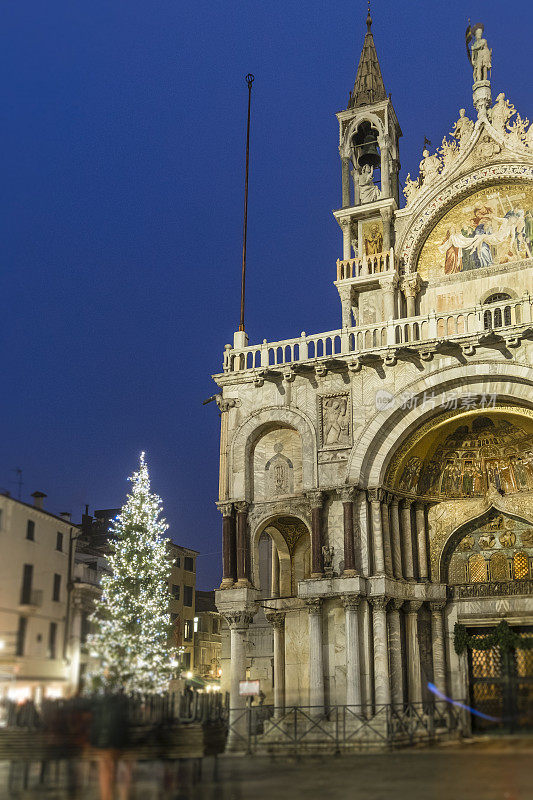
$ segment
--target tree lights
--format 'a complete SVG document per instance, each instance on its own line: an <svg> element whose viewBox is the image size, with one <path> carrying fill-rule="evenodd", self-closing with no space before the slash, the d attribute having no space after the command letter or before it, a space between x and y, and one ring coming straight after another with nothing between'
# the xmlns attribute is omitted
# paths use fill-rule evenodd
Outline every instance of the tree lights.
<svg viewBox="0 0 533 800"><path fill-rule="evenodd" d="M164 535L169 526L160 517L162 506L161 499L150 491L148 469L142 452L139 469L130 478L132 489L111 530L109 562L110 574L103 576L101 581L102 595L96 602L92 619L94 630L88 639L88 648L94 658L98 660L99 668L93 669L89 677L95 689L144 694L163 693L177 669L176 653L169 646L170 616L168 610L171 597L168 586L171 566L167 554L167 541Z"/></svg>

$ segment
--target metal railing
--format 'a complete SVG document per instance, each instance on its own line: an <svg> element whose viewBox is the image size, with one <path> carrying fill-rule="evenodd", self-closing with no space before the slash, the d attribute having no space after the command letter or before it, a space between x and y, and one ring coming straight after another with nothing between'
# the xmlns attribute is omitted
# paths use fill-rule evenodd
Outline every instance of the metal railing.
<svg viewBox="0 0 533 800"><path fill-rule="evenodd" d="M335 705L328 708L297 706L288 707L281 713L272 706L251 706L228 710L228 749L250 753L263 752L331 752L338 753L369 749L392 749L426 743L431 744L445 739L461 738L469 733L468 714L461 708L450 704L427 702L397 707L391 704L378 706L369 714L364 706Z"/></svg>

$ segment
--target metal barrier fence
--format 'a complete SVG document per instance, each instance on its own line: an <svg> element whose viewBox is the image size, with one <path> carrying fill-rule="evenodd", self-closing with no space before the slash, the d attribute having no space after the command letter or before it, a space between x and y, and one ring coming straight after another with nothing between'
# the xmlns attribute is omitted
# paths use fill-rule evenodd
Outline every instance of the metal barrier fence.
<svg viewBox="0 0 533 800"><path fill-rule="evenodd" d="M323 707L289 706L281 713L272 706L249 706L228 711L227 727L228 731L227 749L249 753L264 752L272 753L281 752L299 753L316 751L338 753L369 749L392 749L426 743L431 744L445 739L461 738L469 733L469 722L467 712L456 706L437 703L419 703L398 707L391 705L376 706L372 714L368 714L365 707L340 705L330 706L325 712Z"/></svg>

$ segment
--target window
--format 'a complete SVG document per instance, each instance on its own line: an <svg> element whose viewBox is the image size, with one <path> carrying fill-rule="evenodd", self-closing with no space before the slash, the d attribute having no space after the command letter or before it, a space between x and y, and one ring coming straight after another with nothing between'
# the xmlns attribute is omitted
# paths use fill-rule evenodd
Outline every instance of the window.
<svg viewBox="0 0 533 800"><path fill-rule="evenodd" d="M180 568L181 566L181 557L179 556L178 555L175 559L175 564L176 568Z"/></svg>
<svg viewBox="0 0 533 800"><path fill-rule="evenodd" d="M189 670L190 668L191 654L190 652L184 652L182 655L182 668L185 670Z"/></svg>
<svg viewBox="0 0 533 800"><path fill-rule="evenodd" d="M172 596L175 600L179 600L180 598L180 586L178 585L172 584L171 588L171 592Z"/></svg>
<svg viewBox="0 0 533 800"><path fill-rule="evenodd" d="M49 659L55 659L56 655L56 650L57 628L57 623L51 621L49 629L48 654Z"/></svg>
<svg viewBox="0 0 533 800"><path fill-rule="evenodd" d="M217 618L213 618L212 621L212 633L214 634L218 634L219 632L219 621Z"/></svg>
<svg viewBox="0 0 533 800"><path fill-rule="evenodd" d="M32 587L33 573L33 565L29 564L24 564L23 569L23 573L21 595L21 604L30 604L31 602Z"/></svg>
<svg viewBox="0 0 533 800"><path fill-rule="evenodd" d="M26 539L29 540L34 541L35 537L35 522L32 520L27 520Z"/></svg>
<svg viewBox="0 0 533 800"><path fill-rule="evenodd" d="M61 580L61 574L54 574L53 582L53 586L52 599L54 601L59 602L60 598Z"/></svg>
<svg viewBox="0 0 533 800"><path fill-rule="evenodd" d="M185 557L184 560L184 569L187 571L194 571L194 559L191 557Z"/></svg>
<svg viewBox="0 0 533 800"><path fill-rule="evenodd" d="M187 620L185 621L184 630L184 639L187 641L191 641L193 637L193 621L191 620Z"/></svg>
<svg viewBox="0 0 533 800"><path fill-rule="evenodd" d="M27 617L19 617L18 624L16 644L16 656L23 656L25 647L25 641L27 626Z"/></svg>
<svg viewBox="0 0 533 800"><path fill-rule="evenodd" d="M58 531L56 535L56 550L62 552L63 550L63 533L62 533Z"/></svg>
<svg viewBox="0 0 533 800"><path fill-rule="evenodd" d="M198 617L194 617L193 623L194 627L194 632L197 632L202 629L201 628L199 624L199 619Z"/></svg>
<svg viewBox="0 0 533 800"><path fill-rule="evenodd" d="M192 607L193 599L193 588L190 586L184 586L183 600L184 606Z"/></svg>
<svg viewBox="0 0 533 800"><path fill-rule="evenodd" d="M173 624L179 619L179 614L175 613L171 613L170 616L172 625Z"/></svg>

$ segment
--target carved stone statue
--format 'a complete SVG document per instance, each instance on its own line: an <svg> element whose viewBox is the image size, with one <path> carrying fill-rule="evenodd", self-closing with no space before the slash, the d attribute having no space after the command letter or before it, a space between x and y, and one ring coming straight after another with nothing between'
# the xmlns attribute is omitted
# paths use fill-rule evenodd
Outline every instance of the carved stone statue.
<svg viewBox="0 0 533 800"><path fill-rule="evenodd" d="M361 204L372 202L380 198L380 191L374 182L373 173L373 169L370 164L365 164L358 175L359 196Z"/></svg>
<svg viewBox="0 0 533 800"><path fill-rule="evenodd" d="M418 179L412 180L409 172L406 177L403 192L406 199L406 205L408 206L412 203L419 192L420 186Z"/></svg>
<svg viewBox="0 0 533 800"><path fill-rule="evenodd" d="M509 101L505 99L505 95L503 92L497 95L496 101L490 112L490 119L493 127L500 133L505 133L507 124L512 117L517 111Z"/></svg>
<svg viewBox="0 0 533 800"><path fill-rule="evenodd" d="M441 162L437 155L430 155L429 150L424 147L423 154L423 158L420 164L420 175L422 179L423 186L426 187L435 180L438 176L442 166Z"/></svg>
<svg viewBox="0 0 533 800"><path fill-rule="evenodd" d="M442 144L439 152L441 156L443 165L442 171L450 169L458 158L459 150L457 142L453 140L449 141L443 136Z"/></svg>
<svg viewBox="0 0 533 800"><path fill-rule="evenodd" d="M334 548L327 545L322 546L322 552L324 568L324 572L327 577L333 577L333 566Z"/></svg>
<svg viewBox="0 0 533 800"><path fill-rule="evenodd" d="M350 420L349 395L340 395L336 396L323 398L322 407L323 443L325 446L346 445L350 443Z"/></svg>
<svg viewBox="0 0 533 800"><path fill-rule="evenodd" d="M491 59L492 51L488 46L486 39L482 38L484 29L483 24L479 23L473 26L472 31L474 38L471 48L474 83L489 80L489 71L492 66Z"/></svg>
<svg viewBox="0 0 533 800"><path fill-rule="evenodd" d="M474 123L466 116L466 112L464 108L461 108L459 112L460 116L455 124L451 134L458 141L461 149L471 137L474 127Z"/></svg>

